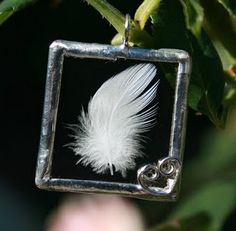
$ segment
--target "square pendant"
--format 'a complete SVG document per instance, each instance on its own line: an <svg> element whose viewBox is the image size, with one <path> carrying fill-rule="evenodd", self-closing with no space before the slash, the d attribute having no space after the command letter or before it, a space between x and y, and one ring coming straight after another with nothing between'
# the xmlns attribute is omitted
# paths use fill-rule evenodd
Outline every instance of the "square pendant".
<svg viewBox="0 0 236 231"><path fill-rule="evenodd" d="M173 49L162 49L156 50L152 49L132 48L121 46L82 43L58 40L52 43L49 50L49 54L43 116L36 174L36 185L40 188L48 190L71 192L104 193L119 194L125 196L162 201L174 201L178 198L179 191L183 156L185 136L187 109L187 98L188 86L191 68L191 62L189 54L185 51ZM116 181L107 179L97 176L93 179L84 178L74 179L53 176L52 171L56 130L62 78L63 62L68 57L83 59L89 59L110 61L127 60L157 63L173 63L177 65L175 88L173 95L173 99L172 116L169 137L168 136L169 144L166 155L162 158L156 157L155 161L145 163L141 165L135 170L136 178L130 182Z"/></svg>

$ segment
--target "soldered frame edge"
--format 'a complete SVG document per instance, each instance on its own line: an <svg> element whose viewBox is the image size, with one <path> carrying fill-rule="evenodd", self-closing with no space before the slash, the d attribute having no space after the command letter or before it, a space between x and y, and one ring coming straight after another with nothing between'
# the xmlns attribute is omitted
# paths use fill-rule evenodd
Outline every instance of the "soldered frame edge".
<svg viewBox="0 0 236 231"><path fill-rule="evenodd" d="M174 49L158 49L129 48L122 46L116 46L91 43L85 43L57 40L50 45L49 51L47 75L45 91L44 107L43 111L41 132L36 172L35 183L39 188L48 190L72 192L101 193L117 194L125 196L162 201L175 201L178 196L180 184L180 179L170 193L161 193L158 195L152 195L143 190L141 186L136 184L101 181L80 180L74 179L52 178L51 173L54 141L56 128L57 112L59 103L61 83L63 67L63 62L65 57L102 59L109 60L125 59L146 61L153 62L164 62L177 63L178 67L174 99L172 121L169 149L168 156L179 158L182 163L185 138L185 132L187 113L187 96L191 66L191 59L189 55L186 51Z"/></svg>

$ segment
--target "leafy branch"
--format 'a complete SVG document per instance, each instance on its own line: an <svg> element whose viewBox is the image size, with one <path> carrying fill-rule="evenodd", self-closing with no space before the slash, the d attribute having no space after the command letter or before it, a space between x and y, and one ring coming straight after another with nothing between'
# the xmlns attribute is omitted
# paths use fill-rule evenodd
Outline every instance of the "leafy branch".
<svg viewBox="0 0 236 231"><path fill-rule="evenodd" d="M16 12L31 4L35 3L38 0L3 0L0 4L0 25L2 24L11 16Z"/></svg>

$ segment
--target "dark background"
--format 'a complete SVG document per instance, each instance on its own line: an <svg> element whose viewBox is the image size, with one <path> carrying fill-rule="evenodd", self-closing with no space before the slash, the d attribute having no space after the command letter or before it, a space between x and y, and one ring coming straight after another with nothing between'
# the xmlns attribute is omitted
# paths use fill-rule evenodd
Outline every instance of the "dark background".
<svg viewBox="0 0 236 231"><path fill-rule="evenodd" d="M0 62L1 88L0 92L1 106L1 122L0 187L0 227L5 227L0 230L42 230L44 221L49 213L65 195L65 193L48 192L37 189L34 182L36 162L39 140L46 74L48 48L51 42L57 39L61 39L84 42L109 43L116 32L93 8L82 1L65 1L55 0L53 1L42 1L19 12L13 16L0 27ZM190 110L187 130L186 151L185 159L191 158L199 149L201 133L212 125L203 117L197 116ZM136 8L142 1L123 1L113 1L114 5L124 13L129 12L132 17ZM76 76L79 72L74 62L69 60L63 77ZM149 222L153 223L145 209L151 207L154 202L143 202L135 200L142 208ZM171 102L171 96L162 88L162 97L166 97L167 102ZM157 206L166 207L171 205L155 202ZM67 168L63 168L62 175L68 173L70 164ZM59 157L58 168L58 176L62 165ZM170 116L168 112L166 122L169 123ZM99 84L94 81L94 85ZM70 116L75 118L74 114ZM71 122L66 120L62 122ZM160 218L166 215L162 214Z"/></svg>
<svg viewBox="0 0 236 231"><path fill-rule="evenodd" d="M143 156L136 158L136 168L127 172L128 176L124 178L118 173L111 176L109 170L104 174L95 174L90 167L84 167L81 163L77 165L75 163L79 160L80 156L75 156L73 151L67 146L75 140L70 135L75 134L67 127L73 124L78 124L78 117L81 113L82 104L85 111L87 111L87 105L90 99L101 85L109 78L115 74L120 72L124 69L140 62L128 60L108 61L93 59L71 59L66 58L64 62L59 106L57 120L57 125L54 148L53 169L53 177L59 177L92 180L103 180L108 181L132 183L136 182L136 175L137 169L146 164L155 162L157 159L162 158L168 155L170 132L174 94L167 81L161 73L158 67L157 74L153 81L154 84L159 78L160 82L157 92L157 96L150 106L158 104L156 123L149 132L145 132L145 137L142 143L143 149L142 148ZM176 69L176 66L171 67Z"/></svg>

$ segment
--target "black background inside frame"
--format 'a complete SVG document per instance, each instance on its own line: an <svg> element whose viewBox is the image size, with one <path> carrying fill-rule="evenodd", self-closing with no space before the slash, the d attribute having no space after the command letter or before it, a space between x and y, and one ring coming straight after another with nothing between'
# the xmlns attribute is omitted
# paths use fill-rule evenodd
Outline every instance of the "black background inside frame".
<svg viewBox="0 0 236 231"><path fill-rule="evenodd" d="M78 124L78 117L80 114L82 106L87 110L87 105L90 99L102 84L108 79L114 75L133 65L144 62L140 61L126 60L110 61L90 59L83 59L65 58L64 62L59 105L53 155L52 177L72 179L91 180L131 183L136 183L136 176L138 168L146 164L155 162L160 158L168 156L171 122L174 96L174 92L171 88L162 74L159 70L157 63L154 64L157 68L157 74L154 81L161 80L157 92L155 102L158 102L158 107L155 126L148 132L144 134L147 138L143 144L143 151L144 155L135 159L136 165L135 169L127 171L127 175L124 179L119 172L115 172L112 177L109 170L103 174L97 174L88 166L86 167L81 164L75 165L80 156L75 156L73 151L65 145L74 141L69 135L74 133L66 127L69 124ZM176 64L171 67L176 69Z"/></svg>

